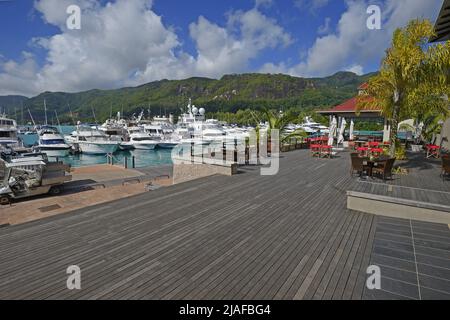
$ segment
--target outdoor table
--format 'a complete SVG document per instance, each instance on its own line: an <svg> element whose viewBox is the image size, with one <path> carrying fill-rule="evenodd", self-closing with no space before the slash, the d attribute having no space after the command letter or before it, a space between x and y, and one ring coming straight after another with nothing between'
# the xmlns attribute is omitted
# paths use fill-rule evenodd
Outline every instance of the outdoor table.
<svg viewBox="0 0 450 320"><path fill-rule="evenodd" d="M439 157L439 155L440 147L436 145L428 145L426 146L427 152L427 158L433 158L431 157L438 159Z"/></svg>
<svg viewBox="0 0 450 320"><path fill-rule="evenodd" d="M363 164L368 168L368 176L372 177L372 174L373 168L377 166L379 164L377 163L385 162L389 160L389 157L384 157L384 156L376 159L370 160Z"/></svg>

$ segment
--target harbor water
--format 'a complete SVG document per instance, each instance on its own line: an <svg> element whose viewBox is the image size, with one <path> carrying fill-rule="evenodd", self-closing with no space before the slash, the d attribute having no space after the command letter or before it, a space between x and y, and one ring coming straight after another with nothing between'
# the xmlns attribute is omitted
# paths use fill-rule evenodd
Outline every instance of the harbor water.
<svg viewBox="0 0 450 320"><path fill-rule="evenodd" d="M125 160L123 159L127 158L129 167L131 167L131 159L133 155L135 158L135 164L137 168L141 167L156 166L172 164L171 155L171 150L165 149L156 149L147 151L143 150L119 151L114 154L114 161L118 164L123 164ZM102 164L106 164L107 160L106 155L97 155L78 154L70 156L59 159L67 164L69 164L73 167L78 167ZM34 145L38 142L38 137L35 133L31 135L20 135L20 138L24 141L25 146L29 147ZM61 126L60 130L63 135L68 135L76 129L72 126Z"/></svg>

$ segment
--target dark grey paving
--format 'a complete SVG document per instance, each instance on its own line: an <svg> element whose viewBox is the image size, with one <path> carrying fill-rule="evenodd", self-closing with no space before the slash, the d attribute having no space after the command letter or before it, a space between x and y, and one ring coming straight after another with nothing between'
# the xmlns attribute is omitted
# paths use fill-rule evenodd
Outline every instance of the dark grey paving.
<svg viewBox="0 0 450 320"><path fill-rule="evenodd" d="M371 264L379 266L382 274L381 291L365 289L364 299L383 299L388 300L402 297L414 299L450 299L450 253L449 249L450 241L450 233L449 226L399 219L381 217L377 217L374 247L371 257Z"/></svg>

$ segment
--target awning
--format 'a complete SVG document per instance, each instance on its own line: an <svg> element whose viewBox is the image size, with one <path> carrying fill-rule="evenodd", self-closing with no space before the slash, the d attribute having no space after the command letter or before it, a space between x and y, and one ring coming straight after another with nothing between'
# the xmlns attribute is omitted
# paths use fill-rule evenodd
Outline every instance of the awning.
<svg viewBox="0 0 450 320"><path fill-rule="evenodd" d="M430 42L438 42L450 40L450 0L444 0L444 2L438 18L435 25L435 31L437 35L436 37L430 40Z"/></svg>

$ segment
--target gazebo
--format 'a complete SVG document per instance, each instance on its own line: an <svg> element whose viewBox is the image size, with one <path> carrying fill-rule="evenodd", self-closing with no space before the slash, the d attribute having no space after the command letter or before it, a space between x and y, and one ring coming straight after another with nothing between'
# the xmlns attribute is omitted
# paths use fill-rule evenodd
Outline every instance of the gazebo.
<svg viewBox="0 0 450 320"><path fill-rule="evenodd" d="M338 122L339 126L343 118L347 120L354 120L363 121L384 123L384 129L383 140L388 141L389 139L388 132L389 134L389 128L387 122L385 118L381 113L381 109L371 109L361 110L357 113L357 97L354 97L328 110L323 110L316 112L324 116L335 117L340 120ZM358 94L362 95L368 87L368 83L364 83L358 87Z"/></svg>

